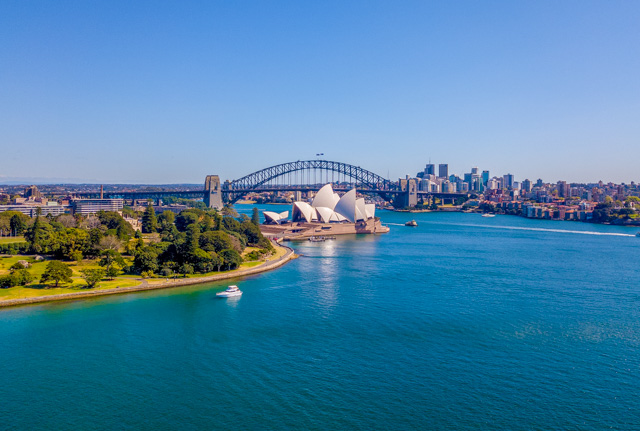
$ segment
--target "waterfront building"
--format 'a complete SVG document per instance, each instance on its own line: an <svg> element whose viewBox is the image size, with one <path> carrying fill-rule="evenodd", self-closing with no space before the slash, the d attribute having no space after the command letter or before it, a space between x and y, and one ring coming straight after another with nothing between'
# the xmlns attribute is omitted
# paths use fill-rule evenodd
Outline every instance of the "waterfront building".
<svg viewBox="0 0 640 431"><path fill-rule="evenodd" d="M438 175L441 178L448 178L448 164L439 164L439 170Z"/></svg>
<svg viewBox="0 0 640 431"><path fill-rule="evenodd" d="M109 211L118 212L122 211L124 204L124 199L82 199L80 200L74 200L70 203L74 214L78 214L85 215L94 214L100 211Z"/></svg>
<svg viewBox="0 0 640 431"><path fill-rule="evenodd" d="M330 183L321 188L314 198L312 203L302 202L294 202L292 213L292 222L298 222L302 221L311 222L315 221L324 223L341 222L348 221L352 223L369 220L375 217L375 204L366 204L364 198L356 198L356 190L355 188L346 193L341 197L333 191Z"/></svg>

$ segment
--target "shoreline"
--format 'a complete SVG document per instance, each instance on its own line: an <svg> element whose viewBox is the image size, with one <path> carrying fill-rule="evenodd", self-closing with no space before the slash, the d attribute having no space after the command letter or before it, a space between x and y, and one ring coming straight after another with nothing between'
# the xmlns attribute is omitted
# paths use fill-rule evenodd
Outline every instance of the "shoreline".
<svg viewBox="0 0 640 431"><path fill-rule="evenodd" d="M495 213L487 213L490 214L504 216L513 216L522 218L528 220L556 221L565 222L574 222L593 225L616 226L623 227L640 228L640 224L620 224L605 222L596 222L572 219L570 220L549 218L527 217L517 214ZM466 214L486 214L478 210L468 210L466 211L457 209L445 210L416 210L394 209L383 209L383 210L392 212L403 213L449 213L454 212Z"/></svg>
<svg viewBox="0 0 640 431"><path fill-rule="evenodd" d="M268 271L275 269L296 258L293 248L279 244L273 244L277 247L284 248L286 251L284 255L277 259L272 261L267 261L255 267L235 270L230 272L201 277L167 280L163 282L155 283L150 283L146 279L140 284L136 286L98 290L89 290L85 291L35 297L13 299L0 301L0 309L10 307L57 301L73 300L111 295L172 288L177 287L201 284L228 279L243 277Z"/></svg>

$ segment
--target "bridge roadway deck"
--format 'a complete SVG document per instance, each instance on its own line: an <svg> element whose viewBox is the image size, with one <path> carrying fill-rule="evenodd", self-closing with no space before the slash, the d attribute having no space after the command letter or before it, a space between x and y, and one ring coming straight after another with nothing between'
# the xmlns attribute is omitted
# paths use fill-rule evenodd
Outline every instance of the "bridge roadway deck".
<svg viewBox="0 0 640 431"><path fill-rule="evenodd" d="M160 198L170 196L175 197L195 199L203 198L205 194L205 190L188 190L184 191L148 191L126 192L104 192L102 196L106 199L120 198L125 199L149 199ZM288 186L286 187L261 187L253 189L222 189L223 194L235 194L233 195L252 193L275 192L300 191L301 192L318 191L322 186ZM465 193L438 193L422 191L416 193L421 196L433 196L441 198L455 198L468 195ZM358 192L365 193L394 194L403 193L396 189L380 189L358 188ZM96 199L100 198L100 191L94 192L85 192L75 193L74 195L81 198L92 199ZM353 187L334 187L334 191L346 192Z"/></svg>

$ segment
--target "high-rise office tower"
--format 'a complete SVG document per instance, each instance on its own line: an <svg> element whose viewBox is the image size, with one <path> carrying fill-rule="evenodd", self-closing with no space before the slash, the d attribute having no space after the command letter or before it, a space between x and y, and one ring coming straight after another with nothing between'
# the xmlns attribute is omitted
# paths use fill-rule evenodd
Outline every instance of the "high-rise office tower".
<svg viewBox="0 0 640 431"><path fill-rule="evenodd" d="M485 186L486 186L488 182L490 177L490 173L489 170L484 170L482 173L482 181Z"/></svg>
<svg viewBox="0 0 640 431"><path fill-rule="evenodd" d="M439 164L439 175L437 175L441 178L448 178L448 164Z"/></svg>
<svg viewBox="0 0 640 431"><path fill-rule="evenodd" d="M503 187L507 189L511 189L513 188L514 176L511 174L507 174L503 176L504 181L503 186Z"/></svg>
<svg viewBox="0 0 640 431"><path fill-rule="evenodd" d="M435 177L435 164L427 164L424 173L425 171L425 176L430 175L434 175Z"/></svg>

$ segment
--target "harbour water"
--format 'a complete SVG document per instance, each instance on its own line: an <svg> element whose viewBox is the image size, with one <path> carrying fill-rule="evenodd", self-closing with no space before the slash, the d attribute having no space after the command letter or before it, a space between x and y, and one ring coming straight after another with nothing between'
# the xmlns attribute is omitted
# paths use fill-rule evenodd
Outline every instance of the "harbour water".
<svg viewBox="0 0 640 431"><path fill-rule="evenodd" d="M628 228L567 222L538 221L503 215L486 219L474 214L444 213L410 214L379 212L392 231L386 235L342 237L332 241L292 243L300 258L275 271L225 283L0 310L0 430L68 429L75 430L128 429L310 429L315 430L372 429L636 430L640 428L640 242ZM241 298L215 299L226 284L238 284L244 293ZM416 219L418 228L403 227L408 219Z"/></svg>

